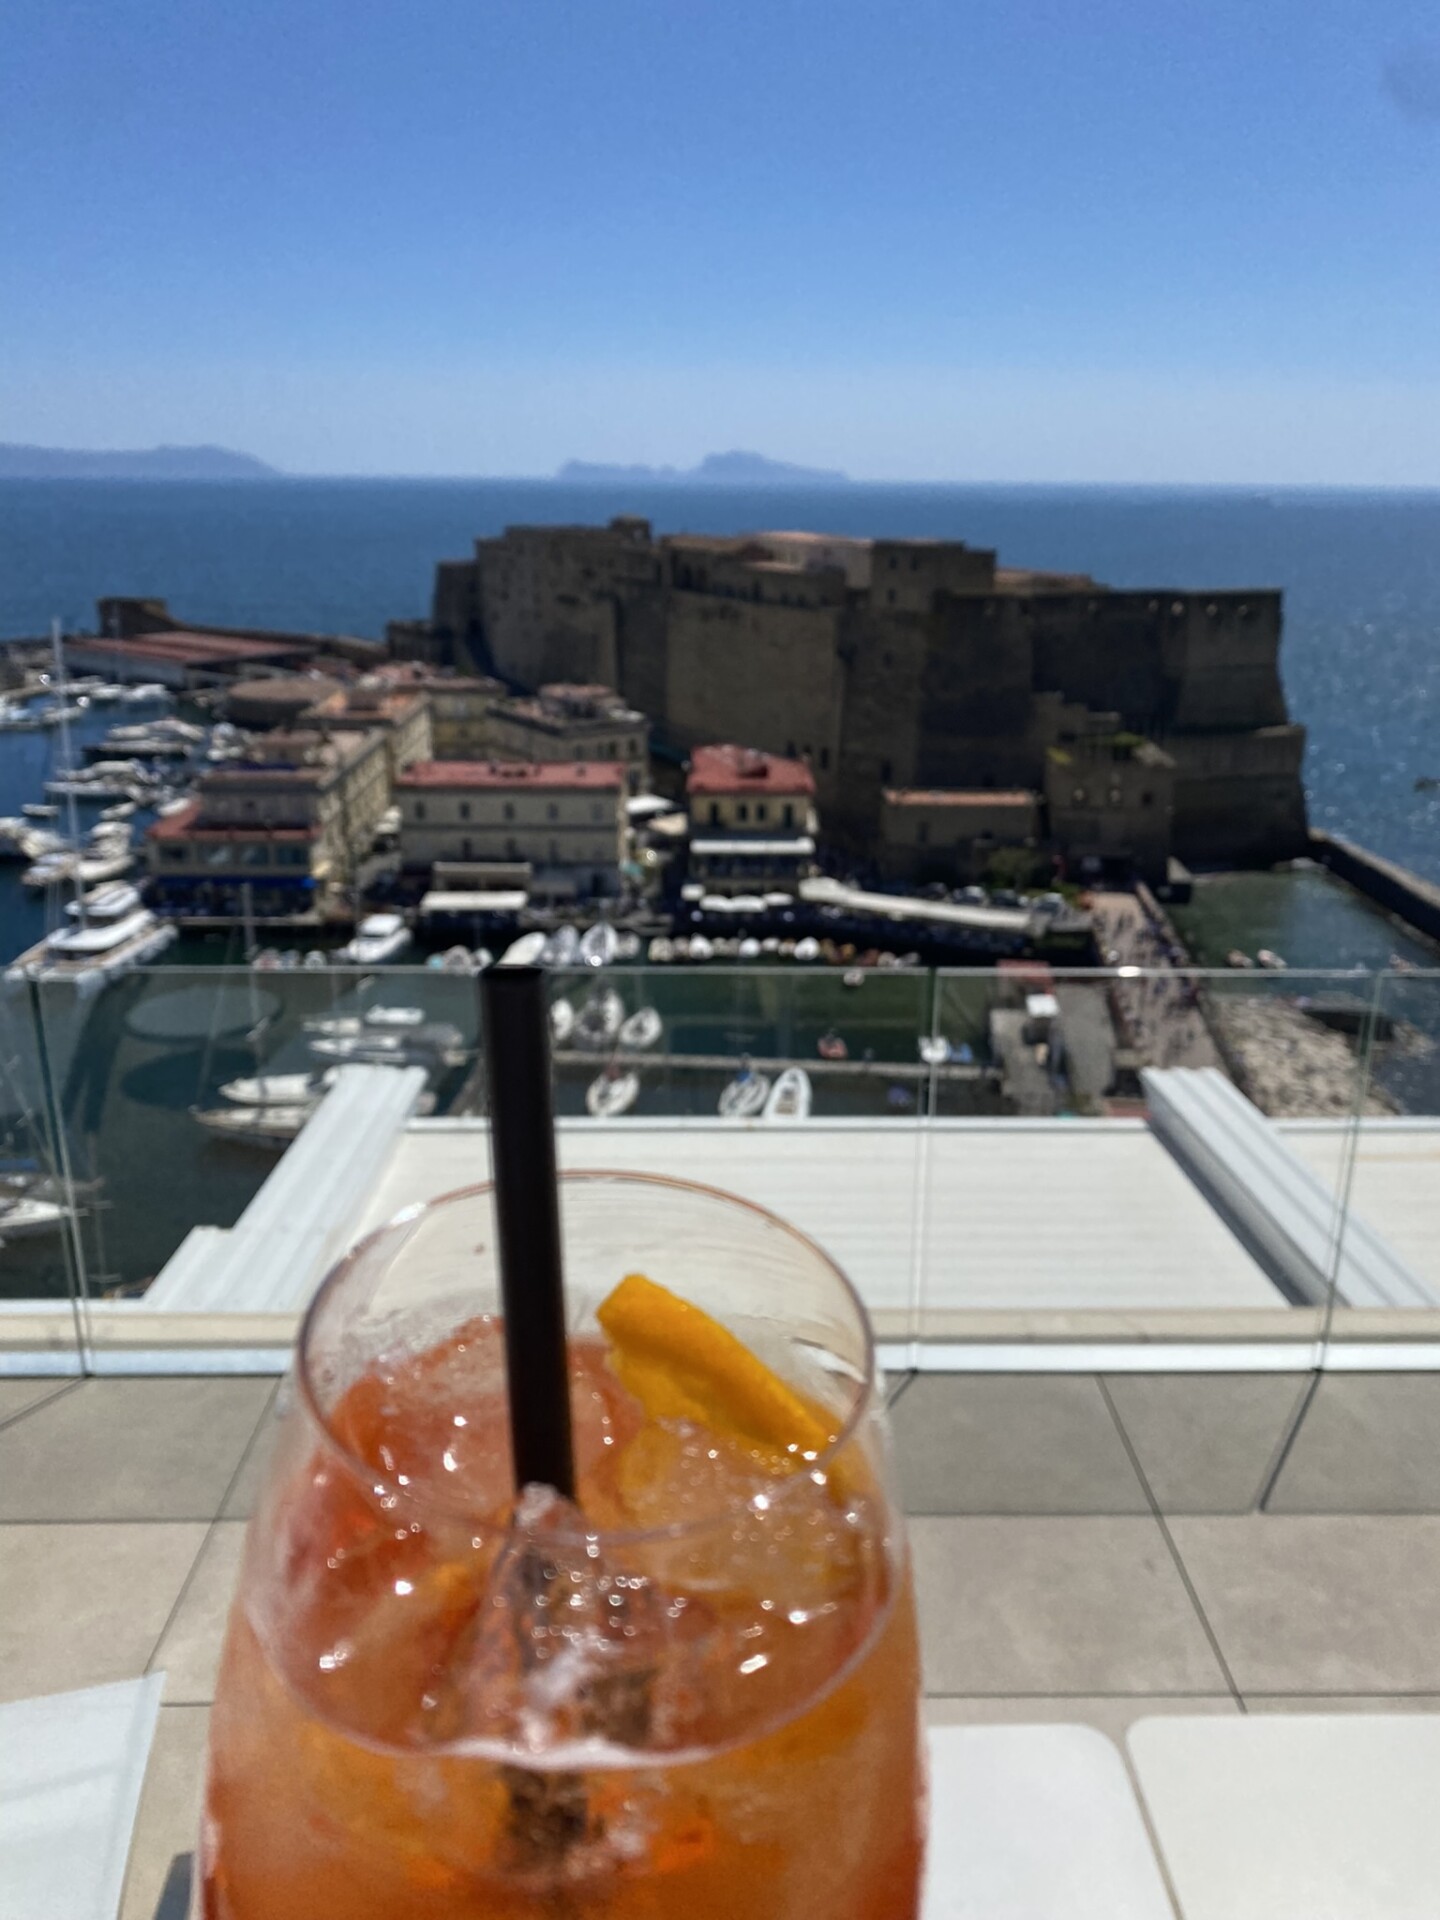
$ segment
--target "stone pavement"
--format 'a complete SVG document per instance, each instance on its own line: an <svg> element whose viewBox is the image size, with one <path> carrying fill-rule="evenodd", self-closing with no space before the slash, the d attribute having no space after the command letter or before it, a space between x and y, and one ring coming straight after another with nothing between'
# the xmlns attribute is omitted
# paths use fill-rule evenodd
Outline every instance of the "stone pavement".
<svg viewBox="0 0 1440 1920"><path fill-rule="evenodd" d="M921 1617L928 1713L933 1722L1081 1721L1114 1737L1146 1713L1440 1708L1440 1375L1324 1375L1276 1472L1311 1375L924 1375L891 1381L900 1482L909 1516ZM192 1845L209 1700L247 1518L264 1470L277 1391L271 1378L0 1381L0 1700L166 1670L166 1687L121 1920L150 1920L171 1854Z"/></svg>
<svg viewBox="0 0 1440 1920"><path fill-rule="evenodd" d="M1129 1032L1123 1036L1142 1057L1140 1064L1157 1067L1220 1067L1222 1062L1199 1009L1194 988L1185 978L1117 981L1114 986L1115 1004ZM1095 939L1106 964L1164 970L1185 962L1183 954L1174 959L1159 929L1152 924L1134 894L1099 892L1094 897Z"/></svg>

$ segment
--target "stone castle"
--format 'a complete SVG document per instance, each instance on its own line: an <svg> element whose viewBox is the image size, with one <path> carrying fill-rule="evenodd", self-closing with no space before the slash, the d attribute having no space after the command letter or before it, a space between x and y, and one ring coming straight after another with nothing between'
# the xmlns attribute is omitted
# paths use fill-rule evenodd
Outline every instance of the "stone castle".
<svg viewBox="0 0 1440 1920"><path fill-rule="evenodd" d="M679 754L704 741L731 740L810 762L827 837L864 856L875 848L888 792L916 790L1054 789L1056 763L1092 759L1094 742L1140 739L1174 770L1170 850L1196 865L1264 864L1305 851L1306 823L1301 773L1304 730L1289 723L1278 667L1282 604L1277 591L1111 590L1087 576L1000 567L995 553L954 542L833 537L804 533L654 537L648 521L622 516L603 526L518 526L476 544L474 558L439 565L431 620L392 626L392 650L498 674L526 689L557 681L609 684L653 720L656 749Z"/></svg>

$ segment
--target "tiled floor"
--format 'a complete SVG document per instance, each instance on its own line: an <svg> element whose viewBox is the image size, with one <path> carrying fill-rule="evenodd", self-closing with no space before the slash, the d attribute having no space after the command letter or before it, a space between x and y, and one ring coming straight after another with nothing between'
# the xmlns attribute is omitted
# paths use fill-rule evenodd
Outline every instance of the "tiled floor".
<svg viewBox="0 0 1440 1920"><path fill-rule="evenodd" d="M1298 1376L927 1376L897 1384L892 1413L917 1575L929 1716L935 1721L1080 1720L1116 1737L1146 1713L1437 1708L1440 1690L1440 1387L1434 1377L1327 1376L1296 1436L1290 1429L1309 1380ZM213 1378L60 1383L0 1381L0 1700L165 1669L166 1687L122 1918L150 1920L171 1855L194 1836L205 1726L224 1618L273 1426L274 1381ZM1255 1511L1257 1495L1273 1482L1268 1512Z"/></svg>

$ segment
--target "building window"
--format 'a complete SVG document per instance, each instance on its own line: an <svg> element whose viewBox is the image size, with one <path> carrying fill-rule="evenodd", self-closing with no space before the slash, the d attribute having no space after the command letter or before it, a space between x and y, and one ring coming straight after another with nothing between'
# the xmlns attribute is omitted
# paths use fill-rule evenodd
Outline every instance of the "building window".
<svg viewBox="0 0 1440 1920"><path fill-rule="evenodd" d="M710 809L709 814L710 824L715 825L719 824L721 820L721 809L718 802L712 801L710 805Z"/></svg>
<svg viewBox="0 0 1440 1920"><path fill-rule="evenodd" d="M417 823L426 821L426 807L424 802L416 802L414 805L414 818Z"/></svg>
<svg viewBox="0 0 1440 1920"><path fill-rule="evenodd" d="M1140 794L1140 800L1142 807L1149 807L1153 805L1154 797L1152 791L1146 790Z"/></svg>
<svg viewBox="0 0 1440 1920"><path fill-rule="evenodd" d="M557 841L553 839L549 842L549 857L552 864L558 864L560 860L560 854L559 845Z"/></svg>
<svg viewBox="0 0 1440 1920"><path fill-rule="evenodd" d="M894 606L896 601L895 591L888 588L886 597L888 606Z"/></svg>
<svg viewBox="0 0 1440 1920"><path fill-rule="evenodd" d="M558 805L554 802L547 804L547 820L553 822L558 821L559 815Z"/></svg>
<svg viewBox="0 0 1440 1920"><path fill-rule="evenodd" d="M748 823L748 804L744 802L739 802L736 808L736 818L741 823Z"/></svg>
<svg viewBox="0 0 1440 1920"><path fill-rule="evenodd" d="M506 822L514 821L515 815L514 803L506 801L503 807L503 817Z"/></svg>
<svg viewBox="0 0 1440 1920"><path fill-rule="evenodd" d="M830 755L828 747L821 747L819 758L820 770L824 772L829 770L830 760Z"/></svg>
<svg viewBox="0 0 1440 1920"><path fill-rule="evenodd" d="M888 566L889 570L893 571L897 570L898 564L897 556L891 554L888 559Z"/></svg>
<svg viewBox="0 0 1440 1920"><path fill-rule="evenodd" d="M929 827L927 822L922 821L917 824L916 837L917 846L928 846L929 838Z"/></svg>
<svg viewBox="0 0 1440 1920"><path fill-rule="evenodd" d="M783 825L787 828L792 826L794 822L794 811L792 803L786 802L783 808Z"/></svg>
<svg viewBox="0 0 1440 1920"><path fill-rule="evenodd" d="M592 802L591 807L591 818L592 822L599 822L603 817L603 810L599 802Z"/></svg>
<svg viewBox="0 0 1440 1920"><path fill-rule="evenodd" d="M892 763L887 759L881 761L880 774L882 783L888 784L892 779Z"/></svg>
<svg viewBox="0 0 1440 1920"><path fill-rule="evenodd" d="M470 803L466 801L459 802L459 818L463 821L469 821L471 814Z"/></svg>

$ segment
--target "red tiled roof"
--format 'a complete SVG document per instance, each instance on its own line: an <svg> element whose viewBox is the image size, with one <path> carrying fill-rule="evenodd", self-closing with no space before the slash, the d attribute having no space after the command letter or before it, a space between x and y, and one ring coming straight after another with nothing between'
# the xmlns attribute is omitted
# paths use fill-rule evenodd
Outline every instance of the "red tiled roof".
<svg viewBox="0 0 1440 1920"><path fill-rule="evenodd" d="M319 837L319 826L271 827L253 823L218 824L209 826L195 824L201 813L201 804L194 800L182 811L160 817L147 830L147 839L163 842L179 840L232 841L310 841Z"/></svg>
<svg viewBox="0 0 1440 1920"><path fill-rule="evenodd" d="M413 762L395 781L396 790L446 788L524 789L529 788L568 789L623 789L625 774L622 765L607 762L441 761Z"/></svg>
<svg viewBox="0 0 1440 1920"><path fill-rule="evenodd" d="M691 796L774 794L813 796L815 789L814 777L803 760L782 757L731 744L693 748L686 788Z"/></svg>
<svg viewBox="0 0 1440 1920"><path fill-rule="evenodd" d="M75 638L69 645L85 651L100 650L118 660L128 658L197 666L233 664L294 656L295 645L281 642L231 638L218 635L185 631L168 631L125 640Z"/></svg>
<svg viewBox="0 0 1440 1920"><path fill-rule="evenodd" d="M1038 805L1038 796L1027 790L885 789L884 796L885 805L905 807L1000 807L1030 808Z"/></svg>

